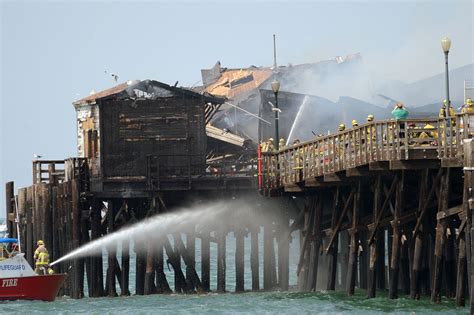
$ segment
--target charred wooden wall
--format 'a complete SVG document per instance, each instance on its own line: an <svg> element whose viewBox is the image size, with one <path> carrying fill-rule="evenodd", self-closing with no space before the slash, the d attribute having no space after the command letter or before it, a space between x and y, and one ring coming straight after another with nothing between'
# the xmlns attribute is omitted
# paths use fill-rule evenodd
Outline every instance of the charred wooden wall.
<svg viewBox="0 0 474 315"><path fill-rule="evenodd" d="M187 175L190 167L190 174L200 174L204 171L205 161L206 140L204 118L204 107L200 100L172 97L174 98L161 98L157 100L149 100L135 101L131 100L119 101L104 101L100 106L102 121L102 133L100 139L102 143L102 175L106 177L129 176L146 176L146 160L149 155L159 156L160 165L167 165L159 171L162 176L164 171L170 175Z"/></svg>

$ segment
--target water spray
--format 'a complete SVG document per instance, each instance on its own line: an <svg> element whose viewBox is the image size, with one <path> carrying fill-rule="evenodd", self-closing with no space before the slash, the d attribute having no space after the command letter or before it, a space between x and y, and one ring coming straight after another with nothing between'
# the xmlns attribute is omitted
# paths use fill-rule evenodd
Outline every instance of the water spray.
<svg viewBox="0 0 474 315"><path fill-rule="evenodd" d="M51 266L70 259L83 257L101 253L104 247L116 246L119 242L132 240L135 242L140 242L145 243L151 240L158 240L165 237L169 234L178 233L191 228L198 224L208 222L210 217L215 217L229 209L228 205L222 202L204 205L190 210L178 211L171 213L160 214L144 220L88 243L80 247L51 263Z"/></svg>

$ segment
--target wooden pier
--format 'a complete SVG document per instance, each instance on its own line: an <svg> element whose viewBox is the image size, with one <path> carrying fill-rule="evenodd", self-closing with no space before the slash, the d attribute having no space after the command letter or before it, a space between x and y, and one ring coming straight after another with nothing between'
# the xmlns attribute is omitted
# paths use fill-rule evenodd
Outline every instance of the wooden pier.
<svg viewBox="0 0 474 315"><path fill-rule="evenodd" d="M473 291L469 289L474 280L474 261L472 220L474 169L474 115L460 114L450 119L421 119L377 121L273 152L263 152L245 144L246 140L209 125L210 119L223 101L153 81L131 89L125 84L73 103L77 111L79 157L55 161L33 160L33 186L19 189L16 195L13 181L6 184L6 204L9 233L14 237L18 235L14 219L19 218L22 246L32 265L35 240L44 239L53 261L87 243L149 217L173 211L187 202L259 198L252 208L239 210L232 214L246 220L214 222L159 239L151 237L146 243L121 242L118 256L116 248L105 248L105 254L73 259L69 278L60 293L81 299L87 290L89 297L159 294L171 293L171 286L178 293L210 292L211 288L211 259L217 262L217 292L227 292L226 274L227 234L235 237L235 292L245 291L244 273L252 272L251 290L289 290L289 253L291 233L300 232L300 253L297 268L297 290L306 291L343 289L351 296L357 287L366 290L369 298L374 298L379 290L387 290L389 298L429 296L434 303L449 297L462 307ZM196 239L200 239L201 273L196 272ZM174 286L170 285L164 270L167 264L174 272ZM135 271L130 269L131 247L136 251ZM135 273L135 292L130 291L130 271ZM66 272L68 264L56 264L55 272ZM217 257L211 257L211 242L217 245ZM245 270L244 255L250 256L250 270ZM148 92L137 96L129 93L142 88ZM250 236L250 248L245 248L244 238ZM259 248L259 236L263 238L263 249ZM258 280L263 272L263 284Z"/></svg>
<svg viewBox="0 0 474 315"><path fill-rule="evenodd" d="M474 115L459 114L449 119L418 119L398 121L391 120L368 123L348 130L282 149L278 152L262 152L261 189L264 195L275 197L291 195L307 199L306 207L298 217L303 239L298 270L298 288L313 291L320 272L329 274L325 289L333 290L340 284L350 296L356 287L365 289L369 298L375 297L378 289L388 289L389 298L394 299L402 295L417 299L421 296L429 296L433 302L440 302L442 298L455 299L457 306L464 306L470 280L474 274L473 255L470 244L472 227L472 187L473 155ZM327 270L321 270L317 261L324 254L330 258ZM347 267L337 263L339 258L348 256ZM348 238L347 245L341 237Z"/></svg>

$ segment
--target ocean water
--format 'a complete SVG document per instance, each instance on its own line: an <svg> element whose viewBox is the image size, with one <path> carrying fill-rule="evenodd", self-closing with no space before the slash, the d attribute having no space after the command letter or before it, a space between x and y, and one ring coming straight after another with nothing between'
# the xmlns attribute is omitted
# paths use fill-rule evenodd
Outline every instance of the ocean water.
<svg viewBox="0 0 474 315"><path fill-rule="evenodd" d="M54 302L20 301L5 302L0 305L0 313L5 314L384 314L468 314L468 308L455 308L453 301L446 301L438 305L431 304L428 298L417 302L407 298L390 300L383 296L368 300L365 296L365 292L357 290L355 296L349 298L342 292L328 293L324 292L310 293L283 292L249 293L236 294L232 293L199 295L159 295L106 298L85 298L81 300L74 300L67 298L59 298Z"/></svg>
<svg viewBox="0 0 474 315"><path fill-rule="evenodd" d="M384 314L469 314L469 308L456 308L452 300L443 299L442 303L437 305L430 302L428 298L424 298L420 301L414 301L405 297L395 300L389 300L384 292L377 292L377 298L367 299L365 290L357 290L354 296L348 297L344 291L307 293L293 292L248 292L239 294L233 293L235 286L235 239L231 232L226 239L226 289L230 292L225 294L185 295L177 294L121 297L85 298L78 300L71 299L67 297L59 297L53 302L29 301L8 301L0 303L0 314L161 314ZM299 258L299 241L298 234L294 232L290 246L290 286L294 289L297 281L296 272L297 263ZM250 240L247 236L245 240L245 290L251 290L250 253ZM211 289L216 290L217 274L216 258L217 254L217 247L216 243L211 243ZM130 264L130 292L135 293L135 255L132 248ZM263 286L263 267L262 263L263 247L263 232L259 234L260 277L260 285ZM200 275L200 241L196 238L196 268ZM174 275L172 270L168 270L165 263L165 271L169 284L173 289L174 283ZM320 271L318 276L324 284L327 277L325 273ZM104 250L103 257L106 262L107 254ZM120 295L120 289L117 283L117 291ZM118 253L120 263L120 249ZM104 262L104 275L106 265Z"/></svg>

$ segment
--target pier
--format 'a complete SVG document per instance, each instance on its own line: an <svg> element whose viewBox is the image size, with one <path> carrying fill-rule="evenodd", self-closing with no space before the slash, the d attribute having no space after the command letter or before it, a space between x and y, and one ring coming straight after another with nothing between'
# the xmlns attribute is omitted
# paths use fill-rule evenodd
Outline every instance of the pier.
<svg viewBox="0 0 474 315"><path fill-rule="evenodd" d="M76 298L84 297L84 282L90 297L160 294L172 292L164 271L165 261L174 270L174 290L178 293L210 292L210 259L217 260L217 292L226 292L226 236L232 232L235 237L236 292L244 292L244 272L252 272L252 291L289 290L289 250L291 233L300 232L300 249L297 290L308 291L341 289L353 296L356 287L366 290L369 298L375 297L380 290L388 290L388 298L429 296L436 303L446 298L455 299L457 306L464 306L470 295L469 285L474 279L472 240L472 194L474 163L474 114L462 114L446 119L379 120L272 152L262 152L261 147L229 132L210 125L210 118L226 100L153 81L129 83L90 96L74 103L78 126L78 157L61 160L33 160L33 184L16 192L13 181L6 184L8 228L11 237L20 236L28 261L33 265L34 244L39 238L45 241L53 261L89 242L152 216L172 212L188 201L249 198L274 205L264 208L242 209L234 214L245 219L243 224L232 224L232 217L226 222L214 222L186 234L186 243L179 233L133 245L136 251L136 270L130 270L131 242L122 242L119 257L114 248L106 248L106 255L75 259L71 263L70 275L61 293ZM201 244L201 274L196 273L196 238ZM129 274L135 272L136 292L129 292ZM259 255L259 233L263 228L263 255ZM210 242L217 243L217 258L210 255ZM250 255L251 271L244 269L244 255ZM54 265L55 272L67 272L67 264ZM250 235L251 248L245 248L244 238ZM15 228L17 216L21 233ZM259 281L263 271L263 284Z"/></svg>

